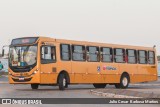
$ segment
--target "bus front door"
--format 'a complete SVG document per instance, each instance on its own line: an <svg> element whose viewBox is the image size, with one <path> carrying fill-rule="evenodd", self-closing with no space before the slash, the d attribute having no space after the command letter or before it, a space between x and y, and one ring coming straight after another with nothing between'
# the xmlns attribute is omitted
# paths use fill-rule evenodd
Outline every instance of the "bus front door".
<svg viewBox="0 0 160 107"><path fill-rule="evenodd" d="M54 77L56 72L56 51L55 46L48 46L44 45L46 46L41 46L41 71L40 78L41 84L52 84L56 82L56 77Z"/></svg>

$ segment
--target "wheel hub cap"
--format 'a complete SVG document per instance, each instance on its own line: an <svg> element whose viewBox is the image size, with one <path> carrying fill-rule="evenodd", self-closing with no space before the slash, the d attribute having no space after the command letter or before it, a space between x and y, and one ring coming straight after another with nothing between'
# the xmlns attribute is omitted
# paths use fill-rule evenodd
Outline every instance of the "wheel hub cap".
<svg viewBox="0 0 160 107"><path fill-rule="evenodd" d="M128 82L128 80L125 76L125 79L124 77L122 82L124 86L127 86Z"/></svg>
<svg viewBox="0 0 160 107"><path fill-rule="evenodd" d="M66 86L66 80L67 79L63 78L63 86Z"/></svg>

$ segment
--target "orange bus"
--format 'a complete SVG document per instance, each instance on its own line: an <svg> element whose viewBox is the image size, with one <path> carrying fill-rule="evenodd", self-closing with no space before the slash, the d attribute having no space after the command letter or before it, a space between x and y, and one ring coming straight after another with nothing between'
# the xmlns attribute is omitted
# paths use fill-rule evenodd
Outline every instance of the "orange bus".
<svg viewBox="0 0 160 107"><path fill-rule="evenodd" d="M60 90L63 90L68 87L69 84L92 84L96 88L105 88L107 84L113 85L117 88L121 88L123 89L128 87L129 83L133 83L155 81L158 79L157 68L157 62L156 51L155 47L149 47L133 46L112 44L102 43L98 43L82 41L78 41L57 39L45 37L27 37L23 38L13 39L10 46L9 53L9 84L31 84L31 89L38 89L39 85L58 85Z"/></svg>

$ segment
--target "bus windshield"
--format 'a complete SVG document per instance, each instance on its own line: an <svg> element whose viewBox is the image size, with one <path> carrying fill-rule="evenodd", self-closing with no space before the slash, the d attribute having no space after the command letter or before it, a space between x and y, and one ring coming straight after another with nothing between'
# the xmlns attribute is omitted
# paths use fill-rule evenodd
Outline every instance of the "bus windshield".
<svg viewBox="0 0 160 107"><path fill-rule="evenodd" d="M35 45L33 46L12 46L10 47L9 58L9 65L12 66L16 66L14 67L21 66L30 66L36 64L37 56L37 46Z"/></svg>

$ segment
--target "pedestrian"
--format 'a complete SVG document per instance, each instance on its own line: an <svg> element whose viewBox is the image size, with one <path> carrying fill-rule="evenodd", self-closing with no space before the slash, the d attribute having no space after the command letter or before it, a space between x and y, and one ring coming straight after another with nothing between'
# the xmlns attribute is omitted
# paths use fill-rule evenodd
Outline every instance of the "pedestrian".
<svg viewBox="0 0 160 107"><path fill-rule="evenodd" d="M3 65L0 60L0 71L3 69Z"/></svg>

